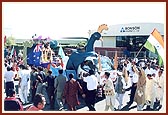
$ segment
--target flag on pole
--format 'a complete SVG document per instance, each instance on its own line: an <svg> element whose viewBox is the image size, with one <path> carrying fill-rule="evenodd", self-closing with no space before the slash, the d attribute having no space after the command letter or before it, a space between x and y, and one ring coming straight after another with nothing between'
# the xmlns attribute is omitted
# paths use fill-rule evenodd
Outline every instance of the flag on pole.
<svg viewBox="0 0 168 115"><path fill-rule="evenodd" d="M11 51L10 54L11 59L12 57L12 56L14 53L14 46L13 46Z"/></svg>
<svg viewBox="0 0 168 115"><path fill-rule="evenodd" d="M115 52L114 61L114 69L117 70L118 66L118 62L117 55L117 51Z"/></svg>
<svg viewBox="0 0 168 115"><path fill-rule="evenodd" d="M65 54L61 46L59 48L58 55L61 56L61 60L60 58L62 69L64 65Z"/></svg>
<svg viewBox="0 0 168 115"><path fill-rule="evenodd" d="M4 45L6 42L6 34L4 37Z"/></svg>
<svg viewBox="0 0 168 115"><path fill-rule="evenodd" d="M59 74L59 70L62 68L54 67L51 63L50 68L51 72L52 70L52 75L54 76L58 76ZM66 76L66 72L67 71L63 70L63 75Z"/></svg>
<svg viewBox="0 0 168 115"><path fill-rule="evenodd" d="M61 46L59 48L58 55L60 55L63 60L65 58L65 54Z"/></svg>
<svg viewBox="0 0 168 115"><path fill-rule="evenodd" d="M37 44L33 51L34 52L38 52L42 51L41 46L42 48L42 44Z"/></svg>
<svg viewBox="0 0 168 115"><path fill-rule="evenodd" d="M58 76L60 74L58 72L59 68L57 68L53 67L52 63L50 66L50 70L52 71L52 76Z"/></svg>
<svg viewBox="0 0 168 115"><path fill-rule="evenodd" d="M32 65L39 66L41 63L40 59L41 61L41 53L43 53L39 50L36 50L35 46L36 48L36 45L34 45L30 48L27 48L27 63L30 65Z"/></svg>
<svg viewBox="0 0 168 115"><path fill-rule="evenodd" d="M101 71L102 71L101 61L100 56L100 52L98 52L98 62L99 66L98 70Z"/></svg>
<svg viewBox="0 0 168 115"><path fill-rule="evenodd" d="M14 56L15 58L17 54L16 53L16 49L14 49L13 57Z"/></svg>
<svg viewBox="0 0 168 115"><path fill-rule="evenodd" d="M144 45L144 47L151 51L152 52L158 55L158 57L159 65L163 65L163 60L165 56L164 53L164 42L162 37L159 32L155 29L154 28L153 32L152 32Z"/></svg>

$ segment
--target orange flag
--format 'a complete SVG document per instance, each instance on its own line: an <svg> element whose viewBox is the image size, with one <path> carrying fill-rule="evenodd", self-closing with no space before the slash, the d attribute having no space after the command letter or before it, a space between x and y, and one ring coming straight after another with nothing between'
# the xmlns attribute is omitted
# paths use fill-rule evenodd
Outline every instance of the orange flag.
<svg viewBox="0 0 168 115"><path fill-rule="evenodd" d="M98 67L99 71L102 71L101 61L100 56L100 52L98 52L98 59L99 69Z"/></svg>
<svg viewBox="0 0 168 115"><path fill-rule="evenodd" d="M117 55L117 51L115 52L114 61L114 69L117 70L118 66L118 62Z"/></svg>

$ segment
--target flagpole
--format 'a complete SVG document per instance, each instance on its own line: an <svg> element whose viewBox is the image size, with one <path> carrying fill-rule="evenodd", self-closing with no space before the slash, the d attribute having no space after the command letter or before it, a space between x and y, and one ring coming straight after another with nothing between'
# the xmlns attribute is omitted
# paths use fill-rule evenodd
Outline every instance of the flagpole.
<svg viewBox="0 0 168 115"><path fill-rule="evenodd" d="M135 57L136 58L137 57L144 46L144 44L140 49Z"/></svg>
<svg viewBox="0 0 168 115"><path fill-rule="evenodd" d="M14 46L13 46L10 53L11 53L10 56L11 59L14 53Z"/></svg>
<svg viewBox="0 0 168 115"><path fill-rule="evenodd" d="M114 69L117 70L118 66L117 53L117 51L115 51L114 62Z"/></svg>
<svg viewBox="0 0 168 115"><path fill-rule="evenodd" d="M98 52L98 62L99 66L98 70L101 71L102 71L101 61L100 56L100 52Z"/></svg>
<svg viewBox="0 0 168 115"><path fill-rule="evenodd" d="M27 57L27 54L25 58L23 58L24 61Z"/></svg>
<svg viewBox="0 0 168 115"><path fill-rule="evenodd" d="M23 51L23 61L26 66L27 64L27 60L25 60L27 57L27 50L28 46L29 48L33 46L33 41L26 41L24 42L23 43L24 46Z"/></svg>

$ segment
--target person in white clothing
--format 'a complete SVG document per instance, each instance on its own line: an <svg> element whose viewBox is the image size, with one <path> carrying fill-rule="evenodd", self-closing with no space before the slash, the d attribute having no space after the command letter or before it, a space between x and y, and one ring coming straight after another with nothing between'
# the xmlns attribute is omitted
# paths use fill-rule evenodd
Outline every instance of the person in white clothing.
<svg viewBox="0 0 168 115"><path fill-rule="evenodd" d="M14 82L15 74L12 70L12 67L9 67L8 65L7 70L4 75L5 81L5 92L7 97L9 95L7 94L9 89L14 89Z"/></svg>
<svg viewBox="0 0 168 115"><path fill-rule="evenodd" d="M115 86L115 90L117 94L116 93L116 98L119 103L118 109L121 110L121 108L123 104L123 99L125 92L126 87L126 83L124 78L122 74L122 72L117 72L117 80Z"/></svg>
<svg viewBox="0 0 168 115"><path fill-rule="evenodd" d="M30 79L30 72L26 66L22 65L20 67L21 70L19 72L19 82L18 87L19 85L20 91L19 96L23 104L27 104L28 102L28 98L27 100L28 96L28 82Z"/></svg>
<svg viewBox="0 0 168 115"><path fill-rule="evenodd" d="M89 75L87 77L83 77L83 81L87 83L87 90L85 100L87 107L88 105L89 111L96 111L94 107L95 106L96 92L98 84L98 81L93 70L89 70Z"/></svg>
<svg viewBox="0 0 168 115"><path fill-rule="evenodd" d="M132 75L132 83L131 90L130 99L128 103L126 104L131 105L133 103L136 90L137 86L138 79L138 75L137 72L138 74L137 69L135 65L133 65L132 70L133 74Z"/></svg>
<svg viewBox="0 0 168 115"><path fill-rule="evenodd" d="M106 99L105 102L106 100L105 111L109 111L108 110L110 106L110 108L113 112L115 109L114 110L115 102L115 91L113 81L109 78L110 74L109 72L105 72L104 77L105 75L106 81L105 79L105 84L103 89L105 94Z"/></svg>
<svg viewBox="0 0 168 115"><path fill-rule="evenodd" d="M155 76L153 72L153 75L149 74L147 74L146 83L145 95L145 99L147 107L146 109L153 110L154 104L156 97L156 92L155 83L155 79L152 77Z"/></svg>
<svg viewBox="0 0 168 115"><path fill-rule="evenodd" d="M150 64L148 62L147 67L145 70L145 74L147 77L148 74L152 75L153 69L152 69Z"/></svg>
<svg viewBox="0 0 168 115"><path fill-rule="evenodd" d="M156 93L157 91L156 96L157 101L159 101L159 108L163 107L162 106L163 99L164 89L164 80L163 71L161 68L158 73L158 77L157 75L156 80L157 86Z"/></svg>
<svg viewBox="0 0 168 115"><path fill-rule="evenodd" d="M142 67L138 68L138 74L139 78L137 84L136 92L135 93L134 100L137 104L137 111L142 111L143 109L143 107L145 103L145 93L146 79L145 73Z"/></svg>

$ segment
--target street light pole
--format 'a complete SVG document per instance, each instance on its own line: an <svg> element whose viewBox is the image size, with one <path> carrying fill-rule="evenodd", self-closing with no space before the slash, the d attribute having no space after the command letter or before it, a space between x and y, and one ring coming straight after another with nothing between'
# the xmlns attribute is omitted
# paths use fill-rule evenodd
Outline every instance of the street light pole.
<svg viewBox="0 0 168 115"><path fill-rule="evenodd" d="M90 37L91 34L91 30L88 31L89 37L90 39L91 35Z"/></svg>

